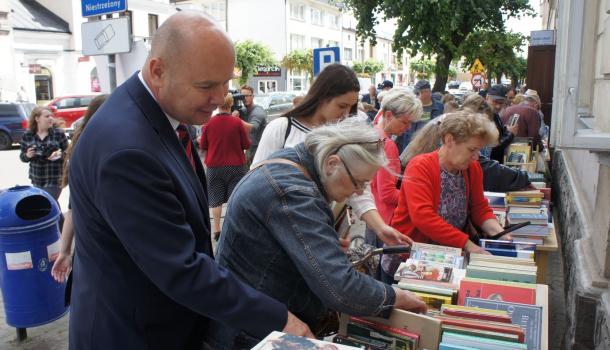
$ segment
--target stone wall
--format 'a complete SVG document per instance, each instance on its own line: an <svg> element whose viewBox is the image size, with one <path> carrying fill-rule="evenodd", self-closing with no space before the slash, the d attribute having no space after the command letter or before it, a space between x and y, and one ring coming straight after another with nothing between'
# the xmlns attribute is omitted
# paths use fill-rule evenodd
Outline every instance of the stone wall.
<svg viewBox="0 0 610 350"><path fill-rule="evenodd" d="M564 343L566 349L610 349L610 331L608 322L610 318L610 291L607 281L603 276L603 270L593 255L593 247L596 240L592 238L590 220L596 214L582 210L588 205L583 205L583 194L577 179L571 166L569 151L555 151L553 159L553 194L555 223L564 258L565 302L567 319ZM594 211L601 210L610 210L609 208L595 208Z"/></svg>

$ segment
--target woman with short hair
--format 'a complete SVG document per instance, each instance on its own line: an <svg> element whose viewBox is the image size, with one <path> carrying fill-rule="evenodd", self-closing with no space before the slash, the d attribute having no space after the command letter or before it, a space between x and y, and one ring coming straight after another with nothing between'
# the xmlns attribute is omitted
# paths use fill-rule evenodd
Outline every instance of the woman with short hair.
<svg viewBox="0 0 610 350"><path fill-rule="evenodd" d="M316 128L307 135L305 142L277 153L273 157L247 174L236 188L227 206L227 213L216 257L217 261L244 282L287 305L288 309L307 324L313 332L319 334L329 310L364 316L388 316L393 307L417 311L425 311L425 304L415 295L378 281L353 269L341 247L339 238L333 226L332 201L342 201L356 193L361 193L379 168L386 165L382 140L373 128L365 124L348 120L341 123ZM233 329L220 322L212 322L205 338L208 346L214 349L249 349L260 341L237 329Z"/></svg>
<svg viewBox="0 0 610 350"><path fill-rule="evenodd" d="M440 140L442 144L438 150L418 155L409 160L405 173L397 207L391 225L417 242L431 243L462 248L469 253L483 253L486 251L474 243L469 236L469 221L482 230L484 235L494 235L504 230L498 222L483 194L483 173L478 161L480 150L490 143L497 142L498 132L493 123L484 115L466 111L446 114L430 123L437 123L440 138L430 139L414 139L409 147L418 148L417 142L432 143Z"/></svg>

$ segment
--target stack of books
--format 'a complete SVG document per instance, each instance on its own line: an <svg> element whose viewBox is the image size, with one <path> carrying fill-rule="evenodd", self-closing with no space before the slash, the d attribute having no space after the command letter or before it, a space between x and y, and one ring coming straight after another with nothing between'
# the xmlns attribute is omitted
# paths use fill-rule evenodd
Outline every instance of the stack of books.
<svg viewBox="0 0 610 350"><path fill-rule="evenodd" d="M448 305L444 305L438 317L442 323L442 333L441 342L439 346L440 349L463 349L467 348L488 349L528 349L525 343L525 331L517 324L513 324L511 316L506 310L495 310L483 308Z"/></svg>
<svg viewBox="0 0 610 350"><path fill-rule="evenodd" d="M547 205L545 205L543 200L544 194L539 190L534 191L529 191L509 192L507 196L508 207L507 218L507 224L512 225L527 221L531 221L531 224L516 230L511 233L513 237L513 241L521 243L543 244L544 238L550 234L549 222L549 214Z"/></svg>
<svg viewBox="0 0 610 350"><path fill-rule="evenodd" d="M442 246L420 243L414 243L410 258L405 262L401 263L394 276L399 288L411 291L422 298L426 303L430 309L438 311L443 304L448 304L455 303L460 280L465 276L466 271L462 268L464 261L461 248L457 248Z"/></svg>
<svg viewBox="0 0 610 350"><path fill-rule="evenodd" d="M371 349L397 349L414 350L419 348L419 334L407 330L378 323L363 318L353 317L349 317L347 324L346 332L344 335L338 334L333 340L334 343L360 348Z"/></svg>
<svg viewBox="0 0 610 350"><path fill-rule="evenodd" d="M534 259L536 244L532 243L529 243L514 241L494 240L488 239L481 239L479 243L481 247L493 255L511 257L530 259ZM476 256L473 258L477 258Z"/></svg>
<svg viewBox="0 0 610 350"><path fill-rule="evenodd" d="M505 256L503 252L500 256L497 255L471 254L469 264L466 270L466 277L493 280L526 283L536 283L537 269L532 257L514 258ZM494 241L482 240L481 245L487 250L493 253L499 250L508 250L500 248L488 248L487 245L491 244L495 247L504 244L507 246L515 246L520 245L507 241ZM533 254L535 247L533 244L528 247L524 248L529 250L514 250L515 253L522 252Z"/></svg>
<svg viewBox="0 0 610 350"><path fill-rule="evenodd" d="M507 225L506 221L507 214L506 205L506 194L501 192L489 192L485 191L484 194L489 203L489 204L492 209L494 214L500 223L503 227Z"/></svg>

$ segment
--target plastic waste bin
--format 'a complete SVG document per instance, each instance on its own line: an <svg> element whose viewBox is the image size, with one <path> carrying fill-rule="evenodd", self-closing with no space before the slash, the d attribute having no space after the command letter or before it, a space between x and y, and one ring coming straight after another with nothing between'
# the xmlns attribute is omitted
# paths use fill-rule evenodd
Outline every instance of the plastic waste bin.
<svg viewBox="0 0 610 350"><path fill-rule="evenodd" d="M65 283L56 283L51 274L52 265L58 255L60 246L58 225L60 210L55 200L45 191L29 186L18 186L0 192L0 287L2 292L7 324L19 329L37 326L51 322L63 316L67 311L64 300Z"/></svg>

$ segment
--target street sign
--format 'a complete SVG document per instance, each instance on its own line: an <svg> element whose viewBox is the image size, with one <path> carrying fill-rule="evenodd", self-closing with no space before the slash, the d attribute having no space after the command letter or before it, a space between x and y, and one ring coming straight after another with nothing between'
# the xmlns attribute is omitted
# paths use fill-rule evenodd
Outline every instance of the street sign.
<svg viewBox="0 0 610 350"><path fill-rule="evenodd" d="M319 48L313 49L313 73L315 77L327 66L334 63L340 63L340 47L327 47L325 48Z"/></svg>
<svg viewBox="0 0 610 350"><path fill-rule="evenodd" d="M555 45L555 30L539 30L537 31L531 31L530 40L530 46L553 45Z"/></svg>
<svg viewBox="0 0 610 350"><path fill-rule="evenodd" d="M470 73L472 74L483 73L485 72L485 69L483 65L479 59L477 57L470 69Z"/></svg>
<svg viewBox="0 0 610 350"><path fill-rule="evenodd" d="M485 79L485 75L482 73L475 73L477 74L473 74L471 79L471 83L474 89L479 89L484 85L482 84L486 81Z"/></svg>
<svg viewBox="0 0 610 350"><path fill-rule="evenodd" d="M98 16L111 13L118 12L122 12L127 10L127 0L81 0L82 16L85 17Z"/></svg>
<svg viewBox="0 0 610 350"><path fill-rule="evenodd" d="M120 17L116 18L98 21L84 22L81 27L82 37L82 53L87 56L102 55L130 52L131 48L131 44L130 21L129 17Z"/></svg>

